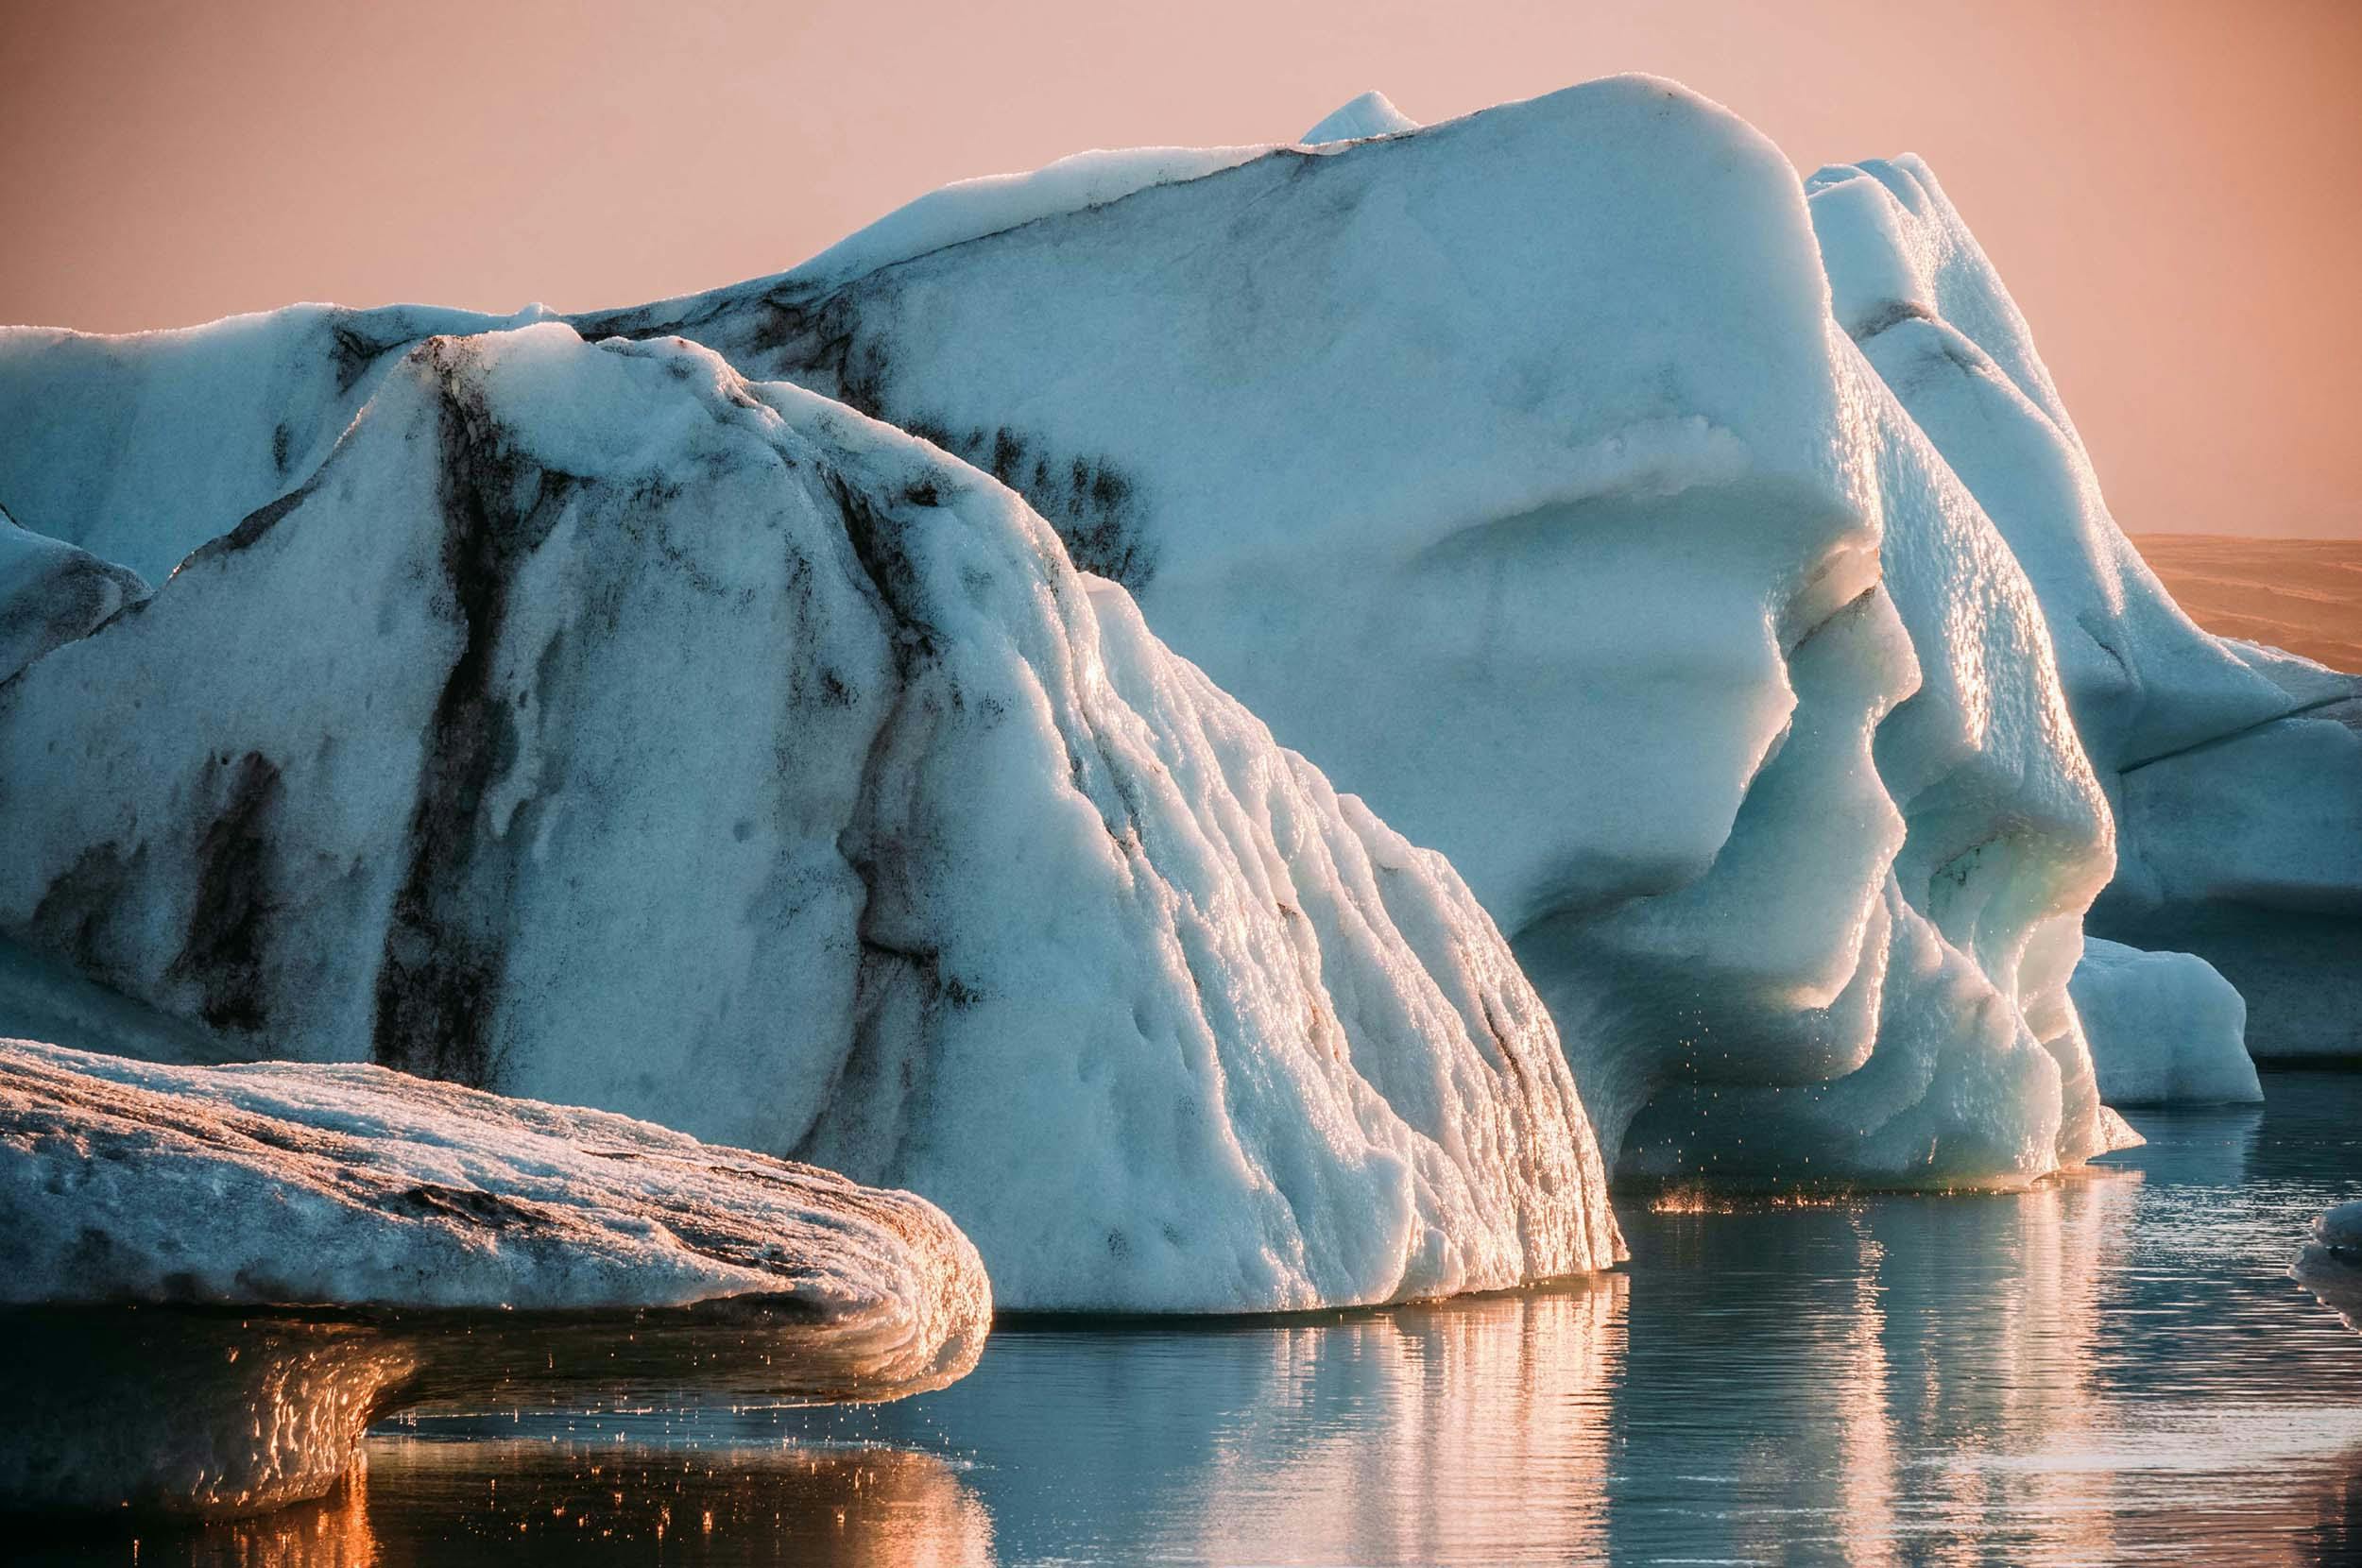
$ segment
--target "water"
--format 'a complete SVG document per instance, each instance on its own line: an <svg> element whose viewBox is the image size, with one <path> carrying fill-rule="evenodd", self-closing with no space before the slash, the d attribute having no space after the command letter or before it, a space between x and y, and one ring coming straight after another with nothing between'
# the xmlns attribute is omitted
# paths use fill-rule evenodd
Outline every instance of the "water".
<svg viewBox="0 0 2362 1568"><path fill-rule="evenodd" d="M111 1532L29 1543L35 1559L154 1563L1471 1561L1989 1563L2362 1562L2362 1342L2285 1276L2312 1215L2362 1189L2362 1074L2269 1074L2265 1109L2135 1113L2149 1147L2024 1196L1868 1197L1813 1205L1619 1199L1633 1259L1625 1271L1566 1288L1396 1309L1224 1324L1026 1322L998 1332L977 1372L942 1393L866 1409L425 1422L371 1438L367 1474L327 1503L193 1534Z"/></svg>

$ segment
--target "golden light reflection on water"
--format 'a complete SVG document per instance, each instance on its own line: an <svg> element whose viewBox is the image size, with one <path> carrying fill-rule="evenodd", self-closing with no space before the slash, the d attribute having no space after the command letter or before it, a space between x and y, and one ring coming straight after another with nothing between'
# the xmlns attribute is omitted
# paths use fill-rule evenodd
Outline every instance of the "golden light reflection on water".
<svg viewBox="0 0 2362 1568"><path fill-rule="evenodd" d="M2337 1378L2362 1373L2362 1343L2329 1335L2277 1286L2276 1194L2247 1187L2238 1132L2207 1133L2207 1182L2159 1187L2138 1169L2094 1168L2012 1194L1889 1195L1801 1204L1701 1194L1661 1196L1627 1227L1635 1250L1632 1379L1652 1389L1715 1389L1703 1417L1619 1399L1618 1559L1693 1553L1744 1561L1826 1560L1859 1564L2110 1563L2138 1560L2314 1562L2362 1552L2362 1401L2339 1401Z"/></svg>
<svg viewBox="0 0 2362 1568"><path fill-rule="evenodd" d="M522 1440L454 1441L378 1435L366 1443L364 1461L328 1499L258 1518L124 1539L85 1549L76 1560L188 1564L193 1568L420 1568L514 1561L822 1564L836 1568L957 1568L994 1561L990 1516L952 1465L938 1456L883 1449L730 1449L710 1452L669 1447Z"/></svg>
<svg viewBox="0 0 2362 1568"><path fill-rule="evenodd" d="M1686 1491L1700 1534L1722 1533L1738 1560L1780 1560L1800 1552L1858 1564L1985 1562L2001 1541L2032 1560L2112 1560L2110 1476L1994 1469L1980 1460L2093 1424L2095 1348L2108 1328L2099 1284L2117 1264L2139 1179L2121 1171L2051 1183L2019 1194L1871 1197L1806 1204L1739 1201L1658 1202L1632 1231L1642 1285L1635 1293L1635 1376L1656 1383L1703 1382L1697 1363L1711 1359L1726 1380L1704 1417L1620 1409L1637 1461L1679 1477L1662 1497ZM1786 1254L1767 1260L1760 1250L1769 1238Z"/></svg>
<svg viewBox="0 0 2362 1568"><path fill-rule="evenodd" d="M1220 1504L1205 1509L1180 1556L1208 1561L1450 1561L1493 1559L1514 1542L1518 1552L1580 1562L1605 1556L1611 1438L1607 1419L1627 1330L1628 1280L1619 1274L1548 1291L1409 1306L1331 1326L1283 1331L1270 1344L1269 1399L1217 1440L1204 1481ZM1348 1368L1356 1420L1335 1421L1333 1379L1341 1364Z"/></svg>
<svg viewBox="0 0 2362 1568"><path fill-rule="evenodd" d="M2107 1330L2097 1301L2098 1280L2115 1260L2138 1183L2137 1173L2110 1173L2050 1183L2007 1200L1930 1210L1915 1224L1891 1226L1875 1272L1891 1307L1880 1338L1893 1401L1919 1428L1945 1427L1958 1435L1923 1459L1909 1477L1890 1467L1877 1481L1889 1501L1915 1492L1923 1518L1912 1548L1918 1561L1977 1562L1994 1517L2011 1520L2012 1548L2052 1561L2113 1559L2108 1498L2056 1476L2002 1474L1975 1462L1990 1453L2021 1446L2044 1434L2084 1430L2095 1419L2090 1375L2096 1340Z"/></svg>

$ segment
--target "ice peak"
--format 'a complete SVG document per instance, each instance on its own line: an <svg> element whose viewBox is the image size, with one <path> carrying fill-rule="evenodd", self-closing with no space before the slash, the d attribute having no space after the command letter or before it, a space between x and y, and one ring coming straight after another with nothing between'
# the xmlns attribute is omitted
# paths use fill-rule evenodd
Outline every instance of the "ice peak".
<svg viewBox="0 0 2362 1568"><path fill-rule="evenodd" d="M1382 93L1373 90L1357 96L1328 114L1304 134L1300 141L1307 145L1387 135L1419 128L1419 123L1399 111Z"/></svg>

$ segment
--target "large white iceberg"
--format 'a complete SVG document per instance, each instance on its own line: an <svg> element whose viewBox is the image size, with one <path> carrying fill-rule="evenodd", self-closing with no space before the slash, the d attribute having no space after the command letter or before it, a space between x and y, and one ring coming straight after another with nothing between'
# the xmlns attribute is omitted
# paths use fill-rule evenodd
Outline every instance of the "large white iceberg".
<svg viewBox="0 0 2362 1568"><path fill-rule="evenodd" d="M615 1115L513 1100L366 1065L162 1066L26 1042L0 1041L0 1318L12 1350L0 1382L10 1418L0 1450L0 1506L244 1511L321 1493L351 1463L365 1427L401 1409L454 1403L476 1409L620 1393L643 1381L738 1399L887 1399L943 1386L974 1366L991 1323L991 1293L975 1250L937 1208L909 1194L864 1188L824 1170L712 1145Z"/></svg>
<svg viewBox="0 0 2362 1568"><path fill-rule="evenodd" d="M790 273L659 305L573 318L586 336L693 337L755 378L792 380L928 436L1022 491L1081 565L1129 588L1161 636L1386 817L1452 857L1549 1002L1600 1133L1634 1170L1942 1182L2026 1180L2116 1143L2067 994L2083 911L2113 867L2112 822L2072 727L2035 593L1984 509L1836 323L1805 194L1782 156L1742 122L1669 82L1619 77L1425 128L1305 145L1095 155L925 196ZM303 309L153 339L0 338L0 413L67 401L106 416L0 442L0 492L32 525L158 572L306 473L303 457L342 426L419 313ZM177 510L160 486L75 476L168 462L197 469ZM270 398L200 395L258 366L285 384Z"/></svg>
<svg viewBox="0 0 2362 1568"><path fill-rule="evenodd" d="M2006 288L1926 165L1908 157L1823 169L1810 179L1811 204L1839 320L2007 539L2043 602L2078 732L2109 794L2118 827L2119 872L2089 916L2095 931L2142 946L2190 949L2213 963L2247 997L2251 1044L2259 1055L2353 1054L2362 1045L2362 682L2288 654L2207 636L2181 611L2110 517L2089 458Z"/></svg>
<svg viewBox="0 0 2362 1568"><path fill-rule="evenodd" d="M1024 491L1084 563L1131 586L1158 632L1389 818L1447 853L1506 931L1555 1013L1600 1133L1633 1169L1936 1180L2024 1179L2120 1138L2100 1110L2065 987L2085 907L2112 863L2105 804L2074 740L2033 593L1976 503L1834 325L1806 204L1786 161L1742 122L1666 82L1626 77L1378 140L1292 149L898 259L861 274L814 267L693 299L585 319L586 332L686 332L748 367L809 383L933 437Z"/></svg>
<svg viewBox="0 0 2362 1568"><path fill-rule="evenodd" d="M936 438L1025 492L1080 562L1133 588L1159 631L1342 780L1460 864L1550 999L1601 1131L1634 1169L1943 1179L2024 1178L2112 1143L2067 989L2084 910L2126 846L2105 929L2199 948L2269 999L2256 1014L2261 1049L2350 1048L2353 1011L2323 974L2354 937L2362 817L2352 683L2296 659L2206 639L2177 612L2116 532L2024 323L1930 175L1910 160L1823 171L1806 206L1779 155L1740 122L1667 83L1626 77L1418 130L1368 94L1291 146L1098 153L931 194L783 276L575 322L587 333L696 337L752 375L793 379ZM0 492L40 527L159 572L306 473L413 335L538 320L302 307L188 332L113 341L39 332L0 337L0 411L23 415L0 449Z"/></svg>
<svg viewBox="0 0 2362 1568"><path fill-rule="evenodd" d="M1599 1158L1549 1018L1492 924L1441 858L1403 842L1152 637L1122 589L1076 572L1052 530L1003 487L923 443L795 386L749 384L710 351L677 341L586 345L563 324L428 342L367 373L374 390L318 468L181 564L156 595L0 687L1 934L204 1032L228 1051L380 1063L536 1098L595 1104L930 1196L977 1241L1004 1305L1181 1310L1297 1308L1499 1287L1607 1265L1618 1249Z"/></svg>

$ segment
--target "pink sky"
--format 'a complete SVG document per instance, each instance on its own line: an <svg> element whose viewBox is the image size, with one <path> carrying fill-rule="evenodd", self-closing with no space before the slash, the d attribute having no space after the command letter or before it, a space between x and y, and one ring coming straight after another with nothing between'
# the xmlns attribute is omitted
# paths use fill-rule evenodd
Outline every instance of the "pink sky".
<svg viewBox="0 0 2362 1568"><path fill-rule="evenodd" d="M811 4L230 0L214 4L0 3L0 318L113 331L182 324L304 298L370 304L408 298L505 310L537 298L565 310L627 303L782 269L902 200L950 179L1025 168L1086 146L1285 140L1367 87L1429 121L1624 69L1675 76L1762 127L1799 166L1912 150L1930 159L2024 307L2128 529L2362 537L2362 441L2354 410L2362 320L2352 297L2362 222L2362 3L2009 0L1903 7L1856 0L1743 4L1321 5Z"/></svg>

